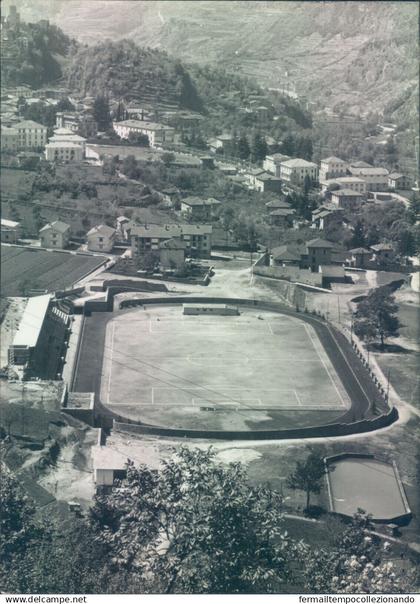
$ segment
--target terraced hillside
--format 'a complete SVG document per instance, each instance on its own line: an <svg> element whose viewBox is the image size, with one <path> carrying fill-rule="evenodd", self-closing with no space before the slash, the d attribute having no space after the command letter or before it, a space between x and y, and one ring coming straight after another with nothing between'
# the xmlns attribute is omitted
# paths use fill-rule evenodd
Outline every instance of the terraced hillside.
<svg viewBox="0 0 420 604"><path fill-rule="evenodd" d="M110 36L129 37L142 46L163 49L185 61L222 66L237 73L255 77L262 85L289 89L318 102L320 106L339 107L346 111L387 111L393 119L413 123L417 115L418 45L417 34L418 4L414 2L309 2L170 1L107 2L103 0L88 2L81 0L53 1L39 0L36 4L23 0L21 11L49 17L68 34L88 43L96 42Z"/></svg>

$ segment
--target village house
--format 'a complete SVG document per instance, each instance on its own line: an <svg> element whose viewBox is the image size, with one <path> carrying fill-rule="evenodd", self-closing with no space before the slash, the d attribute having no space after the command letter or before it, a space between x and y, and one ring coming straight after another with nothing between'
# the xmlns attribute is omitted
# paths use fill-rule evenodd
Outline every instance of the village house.
<svg viewBox="0 0 420 604"><path fill-rule="evenodd" d="M160 267L164 270L181 270L185 264L185 258L186 244L178 237L174 237L163 241L159 244L159 261Z"/></svg>
<svg viewBox="0 0 420 604"><path fill-rule="evenodd" d="M260 174L255 177L255 182L254 189L262 193L271 192L280 193L282 189L282 183L281 179L273 175L263 172L265 173Z"/></svg>
<svg viewBox="0 0 420 604"><path fill-rule="evenodd" d="M272 249L270 263L274 266L294 266L300 268L306 268L307 264L307 247L303 244L285 244Z"/></svg>
<svg viewBox="0 0 420 604"><path fill-rule="evenodd" d="M366 191L383 191L387 189L388 185L388 176L390 172L385 168L369 166L371 167L361 167L353 165L350 165L348 169L352 176L360 178L364 180L366 184Z"/></svg>
<svg viewBox="0 0 420 604"><path fill-rule="evenodd" d="M317 229L322 230L330 228L333 226L340 226L343 222L343 209L331 204L323 204L312 212L312 226Z"/></svg>
<svg viewBox="0 0 420 604"><path fill-rule="evenodd" d="M315 183L318 179L318 168L317 164L298 158L292 159L281 162L280 171L280 176L283 181L293 184L302 185L304 182L306 177L309 177L310 181Z"/></svg>
<svg viewBox="0 0 420 604"><path fill-rule="evenodd" d="M111 252L115 242L116 236L116 229L104 224L100 224L90 229L87 234L87 246L89 251L107 252Z"/></svg>
<svg viewBox="0 0 420 604"><path fill-rule="evenodd" d="M267 155L263 162L263 169L273 175L279 178L281 177L281 162L287 161L287 160L291 159L290 156L279 153L276 153L271 155Z"/></svg>
<svg viewBox="0 0 420 604"><path fill-rule="evenodd" d="M262 168L250 168L244 173L245 181L248 187L248 188L253 189L255 190L257 185L257 177L258 177L266 173Z"/></svg>
<svg viewBox="0 0 420 604"><path fill-rule="evenodd" d="M353 176L347 176L328 180L322 183L322 191L324 192L328 190L331 185L336 186L340 189L349 189L357 192L365 196L366 190L366 183L364 179Z"/></svg>
<svg viewBox="0 0 420 604"><path fill-rule="evenodd" d="M1 126L1 152L7 151L16 152L19 147L19 133L17 129L12 127Z"/></svg>
<svg viewBox="0 0 420 604"><path fill-rule="evenodd" d="M228 154L232 151L233 141L233 136L230 134L222 134L213 138L208 141L208 145L212 153L223 153Z"/></svg>
<svg viewBox="0 0 420 604"><path fill-rule="evenodd" d="M373 253L372 261L377 263L379 265L385 265L391 263L395 261L395 250L393 245L389 243L380 243L375 245L370 246L370 249Z"/></svg>
<svg viewBox="0 0 420 604"><path fill-rule="evenodd" d="M343 188L345 189L339 189L331 192L331 203L335 205L336 207L344 209L353 209L357 208L364 199L364 195L358 192L351 189Z"/></svg>
<svg viewBox="0 0 420 604"><path fill-rule="evenodd" d="M54 130L53 136L49 138L49 143L53 143L68 142L78 144L82 147L83 151L83 155L85 153L86 139L83 137L66 128L59 128Z"/></svg>
<svg viewBox="0 0 420 604"><path fill-rule="evenodd" d="M400 173L395 172L388 175L388 188L396 190L405 190L410 189L411 185L411 181L409 177Z"/></svg>
<svg viewBox="0 0 420 604"><path fill-rule="evenodd" d="M335 244L327 240L316 238L311 240L306 243L307 252L308 256L308 264L313 273L319 271L319 267L322 265L330 265L332 261L332 251L335 247Z"/></svg>
<svg viewBox="0 0 420 604"><path fill-rule="evenodd" d="M167 144L171 144L175 142L175 129L166 125L157 123L140 120L126 120L119 122L113 122L113 128L120 138L124 139L128 139L131 134L141 134L147 136L151 147L158 147Z"/></svg>
<svg viewBox="0 0 420 604"><path fill-rule="evenodd" d="M158 251L161 242L170 239L174 237L179 238L185 243L186 254L199 257L209 257L211 252L212 238L212 227L209 225L191 224L169 224L165 225L135 225L130 228L131 249L133 257L152 251Z"/></svg>
<svg viewBox="0 0 420 604"><path fill-rule="evenodd" d="M58 142L50 142L45 147L45 157L47 161L58 162L79 162L83 160L84 154L83 147L78 143L63 141Z"/></svg>
<svg viewBox="0 0 420 604"><path fill-rule="evenodd" d="M22 234L22 230L20 222L15 221L1 218L1 241L7 243L15 244L21 238Z"/></svg>
<svg viewBox="0 0 420 604"><path fill-rule="evenodd" d="M39 232L42 247L49 248L63 249L68 246L70 235L70 226L62 221L57 220L42 227Z"/></svg>
<svg viewBox="0 0 420 604"><path fill-rule="evenodd" d="M87 112L83 113L79 112L57 112L56 117L56 128L63 128L69 130L74 133L77 134L82 125L87 132L89 136L95 136L97 133L97 128L96 123L91 114Z"/></svg>
<svg viewBox="0 0 420 604"><path fill-rule="evenodd" d="M347 264L352 267L355 268L363 269L367 268L369 259L372 257L372 251L362 247L357 248L353 248L348 251Z"/></svg>
<svg viewBox="0 0 420 604"><path fill-rule="evenodd" d="M346 176L348 164L343 160L339 158L334 156L329 157L321 160L320 165L319 175L319 179L320 183L333 178L339 177Z"/></svg>
<svg viewBox="0 0 420 604"><path fill-rule="evenodd" d="M197 197L187 197L181 201L181 211L185 216L193 219L210 220L215 214L217 210L221 205L221 202L213 198L204 199Z"/></svg>
<svg viewBox="0 0 420 604"><path fill-rule="evenodd" d="M291 204L288 202L282 199L275 199L277 200L273 200L266 203L265 206L269 211L273 211L277 209L291 209Z"/></svg>
<svg viewBox="0 0 420 604"><path fill-rule="evenodd" d="M295 214L295 210L291 208L277 208L279 209L272 210L269 215L270 219L270 224L274 226L285 226L289 227L293 225L293 221Z"/></svg>
<svg viewBox="0 0 420 604"><path fill-rule="evenodd" d="M17 123L14 127L18 132L18 147L21 149L37 149L45 146L47 142L47 127L31 120L25 120Z"/></svg>

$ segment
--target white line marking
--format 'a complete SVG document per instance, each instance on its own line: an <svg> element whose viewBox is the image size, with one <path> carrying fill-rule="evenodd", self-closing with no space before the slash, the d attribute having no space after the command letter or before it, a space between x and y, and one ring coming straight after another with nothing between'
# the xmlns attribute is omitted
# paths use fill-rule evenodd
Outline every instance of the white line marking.
<svg viewBox="0 0 420 604"><path fill-rule="evenodd" d="M342 350L334 335L330 329L328 325L327 324L328 331L329 331L341 354L352 373L360 388L368 401L370 406L370 397L368 397L365 391L356 375L353 370L353 369L350 364Z"/></svg>
<svg viewBox="0 0 420 604"><path fill-rule="evenodd" d="M152 387L151 390L151 400L153 406L154 404L154 387Z"/></svg>
<svg viewBox="0 0 420 604"><path fill-rule="evenodd" d="M107 396L108 404L110 404L111 379L113 362L114 343L115 327L115 323L113 321L112 329L111 342L110 365L108 379L108 387Z"/></svg>
<svg viewBox="0 0 420 604"><path fill-rule="evenodd" d="M267 324L269 328L271 335L274 336L275 334L273 330L270 322L267 322Z"/></svg>
<svg viewBox="0 0 420 604"><path fill-rule="evenodd" d="M313 337L310 331L307 323L305 321L305 329L311 341L315 351L318 357L323 365L328 376L339 397L342 407L347 408L342 396L341 392L339 391L337 386L329 370L329 369L321 355L316 345Z"/></svg>
<svg viewBox="0 0 420 604"><path fill-rule="evenodd" d="M302 403L300 398L296 390L293 391L297 400L299 408L300 407L302 407Z"/></svg>

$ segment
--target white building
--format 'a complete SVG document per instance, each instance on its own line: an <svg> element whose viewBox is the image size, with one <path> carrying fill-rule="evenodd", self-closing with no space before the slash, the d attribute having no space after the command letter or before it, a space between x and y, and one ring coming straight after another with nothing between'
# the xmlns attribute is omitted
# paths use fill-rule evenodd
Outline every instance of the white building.
<svg viewBox="0 0 420 604"><path fill-rule="evenodd" d="M45 150L45 156L48 161L79 162L83 160L84 154L84 150L80 143L76 142L61 141L59 142L51 142L46 145Z"/></svg>
<svg viewBox="0 0 420 604"><path fill-rule="evenodd" d="M263 163L263 169L277 177L281 176L280 171L281 173L281 163L289 160L291 157L280 153L276 153L271 155L267 155Z"/></svg>
<svg viewBox="0 0 420 604"><path fill-rule="evenodd" d="M42 247L49 248L64 249L68 244L70 236L70 226L62 221L57 220L42 227L39 232Z"/></svg>
<svg viewBox="0 0 420 604"><path fill-rule="evenodd" d="M354 176L360 178L364 180L366 184L366 191L385 191L388 187L388 180L389 172L386 168L376 167L355 167L354 165L349 167L349 172Z"/></svg>
<svg viewBox="0 0 420 604"><path fill-rule="evenodd" d="M297 158L295 159L291 159L281 163L280 168L280 177L283 181L292 183L293 184L303 184L306 176L308 176L312 182L318 181L318 165L303 159Z"/></svg>
<svg viewBox="0 0 420 604"><path fill-rule="evenodd" d="M83 137L74 133L74 132L69 129L65 128L59 128L54 130L53 136L49 139L49 143L57 143L68 142L78 144L82 147L84 155L85 151L86 139Z"/></svg>
<svg viewBox="0 0 420 604"><path fill-rule="evenodd" d="M348 164L343 160L335 156L331 156L321 160L320 165L319 176L319 180L321 183L329 179L334 178L346 176L347 172Z"/></svg>
<svg viewBox="0 0 420 604"><path fill-rule="evenodd" d="M120 138L128 139L131 133L147 135L149 140L149 144L151 147L155 147L163 145L166 143L175 143L175 129L171 127L162 124L140 120L125 120L120 122L113 122L113 128Z"/></svg>
<svg viewBox="0 0 420 604"><path fill-rule="evenodd" d="M14 127L18 132L18 145L20 149L37 149L45 146L47 142L47 127L35 122L31 120L25 120L16 124Z"/></svg>
<svg viewBox="0 0 420 604"><path fill-rule="evenodd" d="M110 252L114 246L116 235L116 229L112 228L107 225L102 224L96 226L89 230L87 234L88 250L93 251Z"/></svg>
<svg viewBox="0 0 420 604"><path fill-rule="evenodd" d="M10 220L1 218L1 241L8 243L16 243L21 236L22 232L21 226L20 222Z"/></svg>
<svg viewBox="0 0 420 604"><path fill-rule="evenodd" d="M1 129L1 151L17 151L19 147L19 133L17 129L12 127L8 127L2 126Z"/></svg>
<svg viewBox="0 0 420 604"><path fill-rule="evenodd" d="M356 177L352 176L348 176L327 180L322 183L322 191L326 191L330 185L337 185L341 189L349 189L357 192L362 194L366 194L366 182L361 178Z"/></svg>

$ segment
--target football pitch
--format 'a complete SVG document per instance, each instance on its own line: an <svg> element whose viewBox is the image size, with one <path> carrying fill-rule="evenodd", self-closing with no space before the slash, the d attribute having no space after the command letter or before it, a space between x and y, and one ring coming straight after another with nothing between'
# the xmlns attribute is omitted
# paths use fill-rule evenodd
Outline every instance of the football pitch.
<svg viewBox="0 0 420 604"><path fill-rule="evenodd" d="M255 411L291 410L296 411L346 411L351 405L348 395L330 360L311 325L297 318L282 314L241 308L241 316L184 316L181 306L158 306L132 310L118 315L107 323L101 381L101 401L121 415L125 406L141 420L145 411L163 412L170 409L182 412L246 410Z"/></svg>

